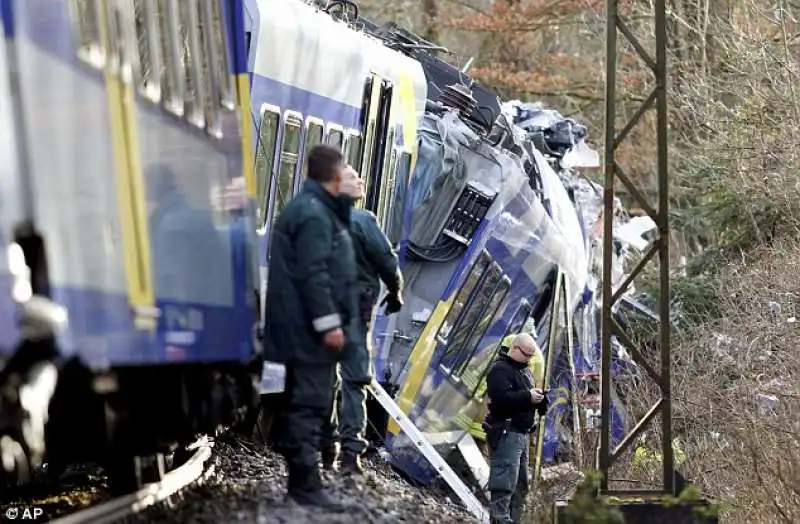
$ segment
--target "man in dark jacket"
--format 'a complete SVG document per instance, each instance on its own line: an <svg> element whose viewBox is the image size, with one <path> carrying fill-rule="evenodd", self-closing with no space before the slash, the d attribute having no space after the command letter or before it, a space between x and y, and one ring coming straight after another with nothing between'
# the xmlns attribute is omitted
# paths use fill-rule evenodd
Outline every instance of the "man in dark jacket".
<svg viewBox="0 0 800 524"><path fill-rule="evenodd" d="M490 472L489 487L491 498L490 514L492 523L519 523L521 518L529 483L528 476L528 460L529 436L535 422L536 410L546 409L546 401L542 389L534 388L534 381L528 362L533 357L536 347L534 339L528 334L520 334L514 340L506 355L500 355L487 376L487 391L489 399L489 413L484 424L490 449Z"/></svg>
<svg viewBox="0 0 800 524"><path fill-rule="evenodd" d="M386 305L387 314L395 313L402 308L402 280L397 258L388 240L380 228L375 215L369 211L352 207L351 213L350 231L352 236L358 271L358 279L360 330L358 338L354 338L341 365L341 384L337 383L337 389L341 386L341 414L336 403L332 404L333 412L323 434L322 461L325 469L332 469L336 461L336 430L338 424L342 449L341 470L346 473L363 473L360 457L368 447L364 436L367 424L366 409L366 387L372 379L371 335L369 331L373 309L376 304L380 290L380 280L387 287L388 293L382 304ZM341 196L353 203L364 197L364 184L359 175L351 166L345 171L340 189Z"/></svg>
<svg viewBox="0 0 800 524"><path fill-rule="evenodd" d="M349 231L349 208L337 197L345 165L341 153L331 146L321 145L311 149L308 159L308 177L301 192L289 202L276 221L271 238L265 319L265 359L286 364L285 404L279 414L276 448L286 457L289 471L288 495L299 504L321 506L329 510L338 510L343 507L323 491L318 466L319 436L330 412L336 376L336 363L342 358L347 340L357 336L358 309L356 291L356 265Z"/></svg>

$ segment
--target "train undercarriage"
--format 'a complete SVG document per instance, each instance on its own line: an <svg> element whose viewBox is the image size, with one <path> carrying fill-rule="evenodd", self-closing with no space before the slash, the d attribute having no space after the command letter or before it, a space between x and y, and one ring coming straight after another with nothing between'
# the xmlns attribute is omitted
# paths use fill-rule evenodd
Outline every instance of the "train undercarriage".
<svg viewBox="0 0 800 524"><path fill-rule="evenodd" d="M17 304L21 339L10 357L0 362L0 485L24 485L36 479L55 482L71 463L95 463L105 468L112 492L127 493L148 482L157 480L188 456L185 448L200 435L214 435L222 428L236 427L246 421L257 400L249 363L179 365L152 367L115 367L103 372L93 371L77 358L64 359L59 353L56 334L66 320L65 309L46 298L48 291L42 241L34 235L17 236L26 265L16 275L17 284L27 284L32 292Z"/></svg>
<svg viewBox="0 0 800 524"><path fill-rule="evenodd" d="M58 365L55 359L45 359L23 364L12 358L2 372L2 418L0 422L0 437L3 465L0 484L23 485L37 478L55 482L70 464L89 463L101 465L108 475L111 492L128 493L148 482L160 480L166 472L182 463L190 454L185 448L201 435L214 436L224 429L239 426L248 419L248 413L257 398L251 377L244 366L232 364L226 369L210 369L204 366L181 366L150 368L116 368L104 374L95 374L75 358ZM21 350L18 355L31 354Z"/></svg>

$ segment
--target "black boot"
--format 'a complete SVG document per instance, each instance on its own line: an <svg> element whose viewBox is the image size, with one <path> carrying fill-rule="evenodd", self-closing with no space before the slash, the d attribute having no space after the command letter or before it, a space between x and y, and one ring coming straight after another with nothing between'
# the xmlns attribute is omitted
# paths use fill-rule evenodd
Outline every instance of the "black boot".
<svg viewBox="0 0 800 524"><path fill-rule="evenodd" d="M341 472L345 474L355 474L359 475L364 473L364 470L361 461L360 455L346 451L342 453L340 468Z"/></svg>
<svg viewBox="0 0 800 524"><path fill-rule="evenodd" d="M302 468L290 466L289 471L288 492L288 496L299 505L317 507L332 512L339 512L346 509L344 505L333 497L323 490L318 467L306 468Z"/></svg>
<svg viewBox="0 0 800 524"><path fill-rule="evenodd" d="M328 446L322 449L321 454L321 460L323 469L331 471L335 469L336 461L338 457L338 447L335 443L330 446Z"/></svg>

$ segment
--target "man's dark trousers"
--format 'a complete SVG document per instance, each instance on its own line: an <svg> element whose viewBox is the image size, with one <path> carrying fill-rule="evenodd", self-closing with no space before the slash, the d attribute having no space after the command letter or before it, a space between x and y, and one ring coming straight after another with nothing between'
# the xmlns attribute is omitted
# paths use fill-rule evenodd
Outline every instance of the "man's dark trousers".
<svg viewBox="0 0 800 524"><path fill-rule="evenodd" d="M321 449L332 448L338 439L341 443L342 452L360 456L366 451L368 444L365 438L366 424L366 405L367 395L366 386L371 382L371 358L367 343L369 324L361 323L361 341L356 343L340 363L340 372L336 377L334 391L341 391L341 402L336 402L332 394L326 424L323 429L323 435L321 441Z"/></svg>
<svg viewBox="0 0 800 524"><path fill-rule="evenodd" d="M491 500L490 511L492 524L499 523L520 523L529 486L528 470L529 434L510 431L506 431L500 438L496 447L491 448L489 488Z"/></svg>
<svg viewBox="0 0 800 524"><path fill-rule="evenodd" d="M361 323L362 343L358 345L355 352L340 363L342 383L341 387L342 401L340 425L340 440L343 453L348 453L361 456L366 450L368 444L365 438L365 434L367 421L366 416L367 386L371 380L371 356L369 350L369 323Z"/></svg>
<svg viewBox="0 0 800 524"><path fill-rule="evenodd" d="M300 473L299 478L309 475L318 467L318 453L322 431L328 419L333 398L336 370L336 363L328 364L294 364L287 366L285 406L281 411L278 439L279 450L286 458L289 468Z"/></svg>

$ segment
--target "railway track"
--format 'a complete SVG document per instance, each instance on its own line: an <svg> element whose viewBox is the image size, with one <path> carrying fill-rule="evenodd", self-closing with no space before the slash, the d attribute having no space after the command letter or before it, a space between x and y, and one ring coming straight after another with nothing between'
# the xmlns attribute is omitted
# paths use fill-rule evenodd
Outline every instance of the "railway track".
<svg viewBox="0 0 800 524"><path fill-rule="evenodd" d="M52 524L109 524L133 515L164 500L193 483L212 474L214 469L213 464L207 464L212 455L213 441L207 437L202 437L188 448L195 452L183 465L165 474L162 480L147 484L135 492L108 501L53 520Z"/></svg>

